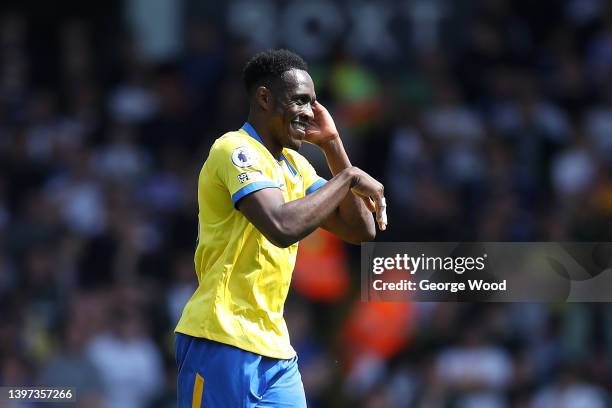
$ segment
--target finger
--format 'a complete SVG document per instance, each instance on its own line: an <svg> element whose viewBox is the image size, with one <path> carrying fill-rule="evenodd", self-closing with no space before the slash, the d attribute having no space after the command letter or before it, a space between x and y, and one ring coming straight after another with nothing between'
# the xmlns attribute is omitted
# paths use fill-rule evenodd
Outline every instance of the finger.
<svg viewBox="0 0 612 408"><path fill-rule="evenodd" d="M382 214L381 221L382 225L381 226L381 230L386 230L386 227L388 223L387 217L386 206L386 200L383 196L383 201Z"/></svg>
<svg viewBox="0 0 612 408"><path fill-rule="evenodd" d="M363 195L354 189L351 189L352 193L356 195L357 197L361 198L366 206L367 209L371 212L375 212L376 210L376 204L372 199L371 197L364 195Z"/></svg>
<svg viewBox="0 0 612 408"><path fill-rule="evenodd" d="M317 130L318 128L317 122L313 119L309 119L307 122L307 131Z"/></svg>
<svg viewBox="0 0 612 408"><path fill-rule="evenodd" d="M376 217L377 222L380 230L384 231L386 229L387 223L386 205L386 201L385 197L381 197L381 198L377 200Z"/></svg>
<svg viewBox="0 0 612 408"><path fill-rule="evenodd" d="M381 227L382 216L383 206L382 202L380 199L376 199L376 208L375 215L376 221L379 227L379 230Z"/></svg>
<svg viewBox="0 0 612 408"><path fill-rule="evenodd" d="M364 197L362 196L361 198L366 206L367 209L371 212L375 212L376 210L376 205L374 201L369 197Z"/></svg>

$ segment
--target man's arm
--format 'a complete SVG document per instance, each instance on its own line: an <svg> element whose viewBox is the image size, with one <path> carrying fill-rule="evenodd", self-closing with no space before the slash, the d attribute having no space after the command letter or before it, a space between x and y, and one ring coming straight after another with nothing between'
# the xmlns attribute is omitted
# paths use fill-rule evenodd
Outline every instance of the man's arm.
<svg viewBox="0 0 612 408"><path fill-rule="evenodd" d="M375 224L371 212L366 206L364 200L370 200L367 198L361 198L355 194L346 194L340 204L329 216L322 225L323 228L336 235L345 241L356 244L374 239L376 234ZM321 147L326 157L328 164L333 175L338 174L345 169L352 167L341 141L339 138ZM387 225L380 225L381 230L385 229Z"/></svg>
<svg viewBox="0 0 612 408"><path fill-rule="evenodd" d="M374 209L369 198L365 197L360 197L356 194L346 194L337 209L331 213L322 225L323 228L335 234L345 241L356 244L374 239L376 232L375 224L371 214ZM307 132L307 141L321 147L333 176L335 176L344 170L351 167L351 163L347 155L332 118L328 111L320 103L316 102L313 105L314 120L311 127ZM381 217L377 217L380 229L384 230L386 226L386 213L384 223ZM386 206L384 198L381 206Z"/></svg>
<svg viewBox="0 0 612 408"><path fill-rule="evenodd" d="M299 241L320 226L334 213L345 198L351 191L374 202L378 218L382 217L384 199L383 194L383 185L356 167L350 167L341 171L322 187L315 192L303 198L285 203L281 191L275 188L266 188L253 193L238 201L237 207L245 216L270 242L281 247L287 247Z"/></svg>

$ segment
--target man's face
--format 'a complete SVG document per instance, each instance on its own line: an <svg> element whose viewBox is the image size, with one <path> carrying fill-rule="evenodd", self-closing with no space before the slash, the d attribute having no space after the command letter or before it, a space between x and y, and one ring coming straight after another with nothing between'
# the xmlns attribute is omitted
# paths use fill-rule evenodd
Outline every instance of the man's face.
<svg viewBox="0 0 612 408"><path fill-rule="evenodd" d="M306 71L293 69L284 73L273 91L274 95L273 123L274 135L280 145L296 150L300 148L305 136L305 131L310 120L314 118L312 108L312 104L316 99L313 82L310 76Z"/></svg>

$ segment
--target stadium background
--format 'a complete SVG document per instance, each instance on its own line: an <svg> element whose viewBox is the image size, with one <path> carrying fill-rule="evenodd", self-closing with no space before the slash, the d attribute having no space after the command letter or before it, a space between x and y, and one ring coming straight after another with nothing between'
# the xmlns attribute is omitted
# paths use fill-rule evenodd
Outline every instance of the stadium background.
<svg viewBox="0 0 612 408"><path fill-rule="evenodd" d="M0 385L76 385L81 407L173 407L176 381L171 331L194 284L192 256L196 237L196 177L213 139L242 125L247 111L239 71L256 50L286 45L307 58L320 100L332 111L354 164L385 182L391 228L377 239L385 241L532 241L537 240L608 241L612 228L612 6L604 0L527 0L229 1L117 0L71 4L58 2L4 1L0 7ZM358 302L358 248L346 246L319 232L303 243L286 314L311 406L517 408L596 408L609 406L612 386L612 309L609 304L367 304ZM321 155L311 148L306 151L323 175L327 173Z"/></svg>

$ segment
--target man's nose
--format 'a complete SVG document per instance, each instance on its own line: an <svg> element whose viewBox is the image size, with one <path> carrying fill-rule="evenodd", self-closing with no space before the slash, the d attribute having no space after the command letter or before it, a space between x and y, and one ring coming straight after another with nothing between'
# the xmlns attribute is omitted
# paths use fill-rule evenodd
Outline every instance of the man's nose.
<svg viewBox="0 0 612 408"><path fill-rule="evenodd" d="M314 114L311 103L306 103L305 106L303 113L303 114L307 116L309 120L313 120L314 118Z"/></svg>

